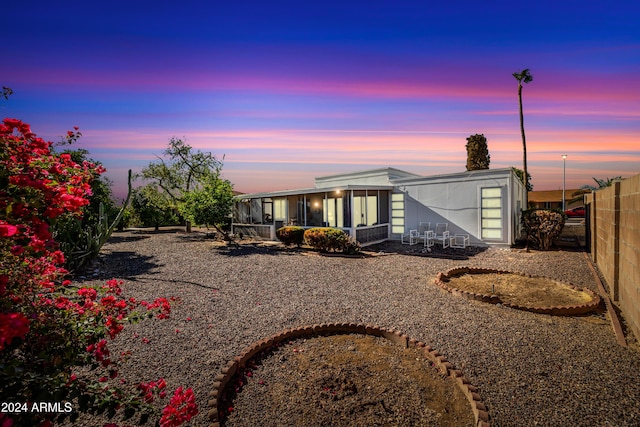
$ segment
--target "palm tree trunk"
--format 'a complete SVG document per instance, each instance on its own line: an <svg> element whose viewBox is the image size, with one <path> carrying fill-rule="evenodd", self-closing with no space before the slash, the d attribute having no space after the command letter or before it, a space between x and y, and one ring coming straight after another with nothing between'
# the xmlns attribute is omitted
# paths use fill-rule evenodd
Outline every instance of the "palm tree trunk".
<svg viewBox="0 0 640 427"><path fill-rule="evenodd" d="M525 210L528 209L528 178L527 163L526 140L524 126L523 104L522 101L522 84L519 84L518 90L519 104L520 123L522 139L523 147L523 179L525 187L524 208Z"/></svg>

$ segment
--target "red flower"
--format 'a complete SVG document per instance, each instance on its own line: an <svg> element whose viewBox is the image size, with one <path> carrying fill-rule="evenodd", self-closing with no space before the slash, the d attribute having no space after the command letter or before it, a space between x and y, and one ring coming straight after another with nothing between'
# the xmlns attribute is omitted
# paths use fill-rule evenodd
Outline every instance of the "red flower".
<svg viewBox="0 0 640 427"><path fill-rule="evenodd" d="M16 246L11 247L11 253L16 256L19 256L23 254L25 250L23 246L19 245L14 245Z"/></svg>
<svg viewBox="0 0 640 427"><path fill-rule="evenodd" d="M18 233L18 229L16 226L9 224L4 223L0 223L0 237L10 237Z"/></svg>
<svg viewBox="0 0 640 427"><path fill-rule="evenodd" d="M29 331L29 320L21 313L7 313L9 314L0 313L0 352L4 349L6 345L11 345L13 338L23 338Z"/></svg>
<svg viewBox="0 0 640 427"><path fill-rule="evenodd" d="M195 401L195 397L191 388L184 390L180 387L174 391L174 394L169 404L164 408L160 422L160 427L169 427L178 426L186 422L190 421L192 417L198 414L198 410Z"/></svg>

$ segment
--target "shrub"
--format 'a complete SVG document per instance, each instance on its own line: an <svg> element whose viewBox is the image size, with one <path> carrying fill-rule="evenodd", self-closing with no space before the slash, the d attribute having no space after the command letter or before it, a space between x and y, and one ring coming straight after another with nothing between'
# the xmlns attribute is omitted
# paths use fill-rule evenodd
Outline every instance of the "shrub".
<svg viewBox="0 0 640 427"><path fill-rule="evenodd" d="M323 228L313 228L309 229L304 232L304 239L309 246L322 252L327 252L331 250L335 252L339 251L345 253L354 254L360 251L360 245L343 231L339 229L322 227Z"/></svg>
<svg viewBox="0 0 640 427"><path fill-rule="evenodd" d="M276 234L277 238L287 246L295 245L300 248L304 240L304 235L305 231L302 227L294 226L285 226L276 230Z"/></svg>
<svg viewBox="0 0 640 427"><path fill-rule="evenodd" d="M158 298L151 303L121 296L121 282L110 280L103 286L87 287L63 279L67 272L62 266L66 260L52 234L52 224L69 217L81 219L91 193L90 183L102 170L89 162L75 163L69 154L51 152L51 143L36 137L27 124L15 119L5 119L0 125L0 396L19 402L59 402L77 407L77 411L66 413L27 411L0 414L0 425L51 425L52 421L63 421L67 416L73 424L80 412L106 413L110 418L120 410L128 418L139 412L141 423L154 412L149 404L156 394L163 399L166 383L163 379L138 386L139 393L126 391L119 383L118 369L126 358L126 353L110 353L107 340L113 340L127 324L154 315L159 318L167 318L172 306L167 298ZM166 408L159 424L169 426L192 417L197 411L192 392L179 390Z"/></svg>
<svg viewBox="0 0 640 427"><path fill-rule="evenodd" d="M351 237L349 235L348 240L342 249L343 253L350 255L355 255L361 252L361 247L360 243Z"/></svg>
<svg viewBox="0 0 640 427"><path fill-rule="evenodd" d="M527 241L535 248L543 250L550 250L554 240L561 234L565 221L565 214L559 211L539 209L532 209L523 212L522 217L523 227L527 237Z"/></svg>

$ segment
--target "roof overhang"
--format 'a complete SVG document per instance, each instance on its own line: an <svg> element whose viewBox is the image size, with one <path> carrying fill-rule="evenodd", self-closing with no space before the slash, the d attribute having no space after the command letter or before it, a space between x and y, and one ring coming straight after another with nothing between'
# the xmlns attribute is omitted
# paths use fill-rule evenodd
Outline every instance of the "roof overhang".
<svg viewBox="0 0 640 427"><path fill-rule="evenodd" d="M264 192L238 195L234 198L241 200L248 199L273 198L320 193L333 193L337 191L356 191L360 190L377 191L390 191L394 189L394 185L345 185L341 186L336 186L319 188L315 187L311 188L301 189L284 190L271 192Z"/></svg>

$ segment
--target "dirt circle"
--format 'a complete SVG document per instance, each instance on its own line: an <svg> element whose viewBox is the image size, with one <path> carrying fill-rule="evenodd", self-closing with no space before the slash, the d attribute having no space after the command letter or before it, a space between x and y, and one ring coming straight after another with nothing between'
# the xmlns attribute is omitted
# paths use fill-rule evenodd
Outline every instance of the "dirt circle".
<svg viewBox="0 0 640 427"><path fill-rule="evenodd" d="M286 340L251 360L245 368L237 373L227 387L231 392L224 395L222 408L225 413L221 425L231 427L265 425L290 426L435 426L451 427L476 425L470 403L453 378L444 374L426 357L423 349L412 347L405 349L382 337L351 333Z"/></svg>
<svg viewBox="0 0 640 427"><path fill-rule="evenodd" d="M572 285L544 277L535 277L509 272L467 268L451 269L445 274L439 274L436 280L437 284L449 291L485 301L495 303L501 303L516 308L529 309L533 311L543 312L548 311L552 314L577 314L584 313L594 310L600 304L600 298L593 292L585 288L580 289Z"/></svg>

